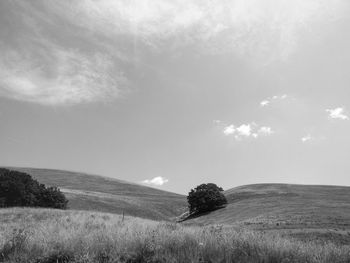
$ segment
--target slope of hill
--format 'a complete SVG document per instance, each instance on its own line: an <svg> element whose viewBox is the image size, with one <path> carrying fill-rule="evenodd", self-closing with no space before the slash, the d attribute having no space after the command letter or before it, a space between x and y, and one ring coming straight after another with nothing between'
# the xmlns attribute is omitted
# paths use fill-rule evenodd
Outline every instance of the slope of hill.
<svg viewBox="0 0 350 263"><path fill-rule="evenodd" d="M193 262L293 262L324 263L341 263L350 262L349 245L317 244L311 242L305 243L268 233L262 233L232 226L210 226L206 227L190 226L167 222L156 222L151 220L105 213L85 211L19 208L10 208L8 209L0 209L0 262L15 262L22 263L35 262L39 263L62 262L78 263L107 262L170 262L174 263Z"/></svg>
<svg viewBox="0 0 350 263"><path fill-rule="evenodd" d="M7 167L9 169L27 173L40 182L48 186L58 186L65 194L69 201L69 208L79 210L89 210L121 214L158 220L168 220L174 218L186 210L186 198L181 195L148 187L119 180L95 175L60 170L27 168Z"/></svg>
<svg viewBox="0 0 350 263"><path fill-rule="evenodd" d="M260 229L266 231L283 231L298 238L307 239L335 239L341 243L350 243L350 187L332 186L319 186L299 185L277 184L258 184L239 187L224 191L229 203L226 207L188 221L189 224L235 224L240 223L255 229Z"/></svg>

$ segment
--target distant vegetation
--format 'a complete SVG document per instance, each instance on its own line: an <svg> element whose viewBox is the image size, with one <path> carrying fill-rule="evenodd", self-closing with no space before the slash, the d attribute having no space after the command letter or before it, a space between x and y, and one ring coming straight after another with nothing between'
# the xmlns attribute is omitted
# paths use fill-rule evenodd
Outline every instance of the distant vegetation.
<svg viewBox="0 0 350 263"><path fill-rule="evenodd" d="M223 205L228 204L222 188L217 186L218 185L211 183L206 184L202 184L198 186L190 191L187 198L189 206L190 213L193 214L193 213L198 214L207 212L212 211L223 206Z"/></svg>
<svg viewBox="0 0 350 263"><path fill-rule="evenodd" d="M205 227L193 226L184 226L180 224L160 222L125 216L124 221L120 215L78 211L66 211L43 209L25 209L15 208L0 210L0 262L48 263L52 262L69 263L102 263L123 262L127 263L156 262L160 263L167 262L175 263L192 262L214 263L219 262L255 263L292 262L324 263L328 262L337 263L343 263L350 262L350 246L340 246L330 243L318 244L311 242L304 242L286 239L281 237L277 234L250 231L239 225L233 226L226 226L214 225Z"/></svg>
<svg viewBox="0 0 350 263"><path fill-rule="evenodd" d="M20 172L2 168L0 168L0 207L12 207L16 206L23 207L44 207L62 209L66 209L68 201L58 187L47 187L35 180L28 174Z"/></svg>

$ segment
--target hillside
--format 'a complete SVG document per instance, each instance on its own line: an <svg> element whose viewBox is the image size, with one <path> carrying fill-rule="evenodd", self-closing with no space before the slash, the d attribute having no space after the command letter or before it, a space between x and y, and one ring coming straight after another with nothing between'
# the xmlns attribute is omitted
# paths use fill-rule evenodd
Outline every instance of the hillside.
<svg viewBox="0 0 350 263"><path fill-rule="evenodd" d="M319 186L299 185L277 184L257 184L238 187L225 191L228 202L227 207L218 210L186 222L188 224L235 224L239 223L252 228L267 231L273 231L284 232L292 236L303 239L313 239L317 238L330 240L334 239L338 242L343 243L350 243L350 187L332 186Z"/></svg>
<svg viewBox="0 0 350 263"><path fill-rule="evenodd" d="M126 215L152 219L157 220L168 220L174 218L186 210L186 200L185 196L119 180L95 175L60 170L27 168L7 167L7 168L27 173L40 182L48 186L58 186L69 200L69 208L79 210L89 210L121 214L124 212Z"/></svg>
<svg viewBox="0 0 350 263"><path fill-rule="evenodd" d="M257 230L272 232L277 232L303 240L329 240L342 244L350 244L350 187L276 184L257 184L238 187L224 191L229 203L226 207L184 222L187 225L204 225L217 224L242 226ZM10 168L12 169L28 173L41 182L47 185L60 187L69 200L69 209L88 210L120 214L124 212L126 216L133 216L157 220L173 220L185 211L187 205L185 196L106 177L81 173L46 169L20 168Z"/></svg>
<svg viewBox="0 0 350 263"><path fill-rule="evenodd" d="M8 209L0 209L0 262L11 262L26 263L30 262L43 263L75 263L118 262L122 263L161 262L181 263L186 262L208 262L216 263L249 262L253 263L270 262L346 263L350 262L349 245L319 244L312 242L307 243L289 239L276 234L262 233L239 227L229 226L210 226L206 227L190 226L167 222L159 222L127 216L124 218L120 215L105 213L85 211L19 208L10 208Z"/></svg>

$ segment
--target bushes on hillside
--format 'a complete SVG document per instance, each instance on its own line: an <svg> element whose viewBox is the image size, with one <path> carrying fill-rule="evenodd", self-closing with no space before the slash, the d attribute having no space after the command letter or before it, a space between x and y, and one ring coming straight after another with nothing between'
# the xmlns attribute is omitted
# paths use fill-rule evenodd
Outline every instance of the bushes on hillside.
<svg viewBox="0 0 350 263"><path fill-rule="evenodd" d="M27 207L46 207L51 208L66 209L68 201L62 192L56 187L47 187L35 180L28 174L16 171L0 168L0 207L12 207L16 206Z"/></svg>
<svg viewBox="0 0 350 263"><path fill-rule="evenodd" d="M211 211L223 206L223 205L227 204L227 200L223 193L222 194L223 189L212 183L202 184L198 186L190 191L187 197L190 213L201 213Z"/></svg>

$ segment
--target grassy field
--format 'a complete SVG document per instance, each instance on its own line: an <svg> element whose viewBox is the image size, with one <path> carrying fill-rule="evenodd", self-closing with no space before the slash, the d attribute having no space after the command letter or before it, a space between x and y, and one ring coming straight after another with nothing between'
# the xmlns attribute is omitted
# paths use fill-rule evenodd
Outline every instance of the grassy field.
<svg viewBox="0 0 350 263"><path fill-rule="evenodd" d="M343 236L337 239L344 243L350 241L350 187L294 185L280 184L257 184L238 187L224 191L229 203L226 208L218 210L206 215L188 221L185 223L202 225L217 224L231 224L242 223L252 228L283 232L284 230L298 238L303 238L303 233L310 233L306 236L312 235L312 231L319 233L319 237L331 238L335 236ZM85 210L123 214L156 220L165 220L174 221L175 217L186 211L187 205L185 196L119 180L100 176L59 170L24 168L13 168L13 169L31 174L37 180L47 185L59 186L69 199L69 208L77 210Z"/></svg>
<svg viewBox="0 0 350 263"><path fill-rule="evenodd" d="M75 211L65 211L42 209L28 209L15 208L0 210L0 262L53 263L74 262L85 263L94 262L107 263L126 262L130 263L143 262L209 262L263 262L267 263L280 262L330 262L334 263L343 262L350 262L350 246L343 246L330 243L318 244L285 239L274 233L265 233L248 230L239 225L224 226L216 225L203 227L193 226L184 226L180 224L165 222L158 222L139 218L125 217L124 222L120 215L93 212Z"/></svg>
<svg viewBox="0 0 350 263"><path fill-rule="evenodd" d="M214 224L235 224L239 223L243 224L247 227L257 230L276 232L303 240L308 241L308 240L331 241L341 244L350 244L350 187L328 186L291 185L283 184L258 184L239 187L224 191L229 203L226 208L224 208L203 216L187 221L187 224L205 225Z"/></svg>
<svg viewBox="0 0 350 263"><path fill-rule="evenodd" d="M350 187L293 185L279 184L259 184L239 187L224 191L229 203L226 207L181 223L186 226L180 231L191 231L205 225L207 230L213 225L221 225L230 226L234 229L242 228L246 231L253 231L254 235L262 234L265 238L277 235L279 240L285 238L293 244L300 244L297 242L309 242L321 245L332 243L337 247L350 244ZM132 221L138 222L142 225L155 225L155 222L138 219L131 219L131 217L138 217L160 221L175 222L175 218L184 212L187 206L185 196L180 195L118 180L94 175L56 170L21 168L15 168L17 170L28 173L42 183L58 186L63 190L69 200L70 209L77 210L87 210L120 214L124 213ZM52 224L52 214L57 214L58 218L62 218L62 214L67 213L70 222L76 221L73 225L78 225L78 215L83 221L91 215L86 212L64 212L37 210L29 210L28 218L22 213L16 210L2 210L0 221L7 226L13 220L15 229L30 228L30 223L34 226L36 221L49 220L48 224ZM113 218L113 220L102 220L103 224L113 224L120 219L117 215L106 215L106 218ZM8 236L12 233L5 231L2 223L2 235L6 232ZM231 234L232 229L224 227ZM92 214L100 218L99 214ZM56 231L63 231L57 227ZM31 230L36 234L38 230ZM275 243L280 241L273 239ZM15 212L12 216L10 211Z"/></svg>
<svg viewBox="0 0 350 263"><path fill-rule="evenodd" d="M60 170L44 169L24 168L12 167L11 169L27 173L31 175L40 182L48 186L58 186L65 194L69 201L69 208L77 210L85 210L105 212L120 214L125 213L125 215L133 216L157 220L172 220L187 209L186 197L181 195L152 188L115 179L94 175Z"/></svg>

